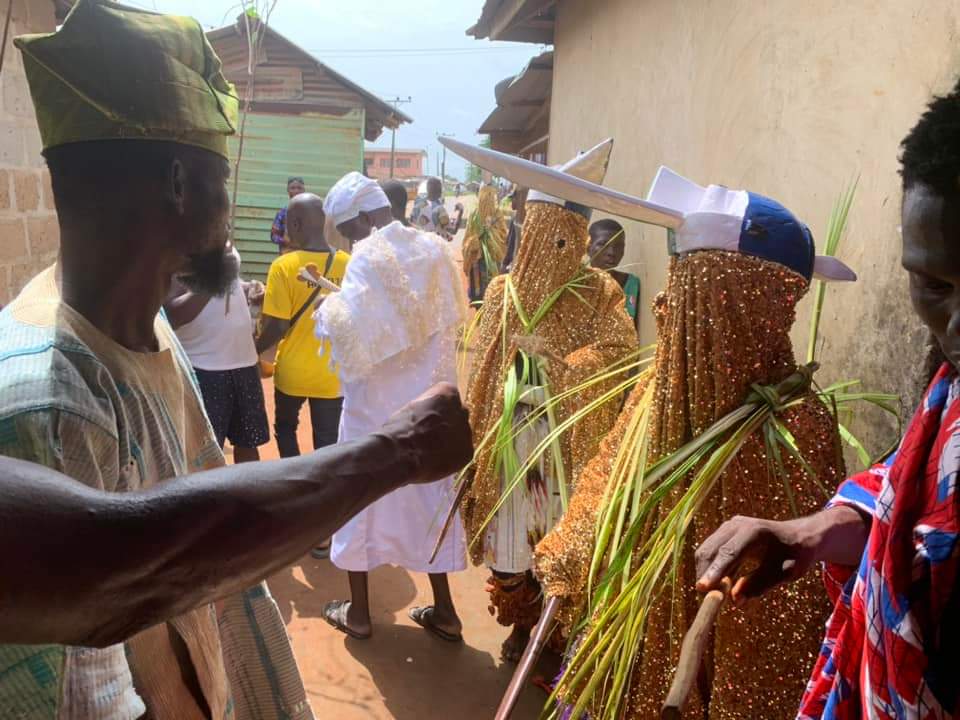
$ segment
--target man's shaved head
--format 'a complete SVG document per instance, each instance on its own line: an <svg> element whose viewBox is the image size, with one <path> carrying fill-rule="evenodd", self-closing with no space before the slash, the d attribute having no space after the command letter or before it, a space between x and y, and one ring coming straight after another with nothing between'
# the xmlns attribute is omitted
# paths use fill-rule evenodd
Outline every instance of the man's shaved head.
<svg viewBox="0 0 960 720"><path fill-rule="evenodd" d="M287 212L287 229L291 242L295 247L304 248L323 242L325 219L323 208L323 199L313 193L305 192L290 199Z"/></svg>
<svg viewBox="0 0 960 720"><path fill-rule="evenodd" d="M427 195L430 200L438 200L442 197L443 189L443 184L439 177L432 177L427 180Z"/></svg>
<svg viewBox="0 0 960 720"><path fill-rule="evenodd" d="M406 188L402 183L393 179L381 181L380 185L390 202L392 217L405 225L409 224L406 218L406 210L408 202L408 196Z"/></svg>

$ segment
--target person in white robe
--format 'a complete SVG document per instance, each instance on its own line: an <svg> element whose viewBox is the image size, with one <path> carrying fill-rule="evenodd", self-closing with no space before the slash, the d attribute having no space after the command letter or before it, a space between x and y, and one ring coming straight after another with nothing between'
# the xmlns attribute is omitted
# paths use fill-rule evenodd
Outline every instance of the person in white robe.
<svg viewBox="0 0 960 720"><path fill-rule="evenodd" d="M377 429L391 414L438 381L456 382L456 333L466 316L466 299L460 273L444 239L393 220L388 199L376 182L352 172L336 184L327 195L324 209L340 233L356 244L340 290L324 296L315 316L317 335L331 341L331 357L338 367L344 400L338 441L345 442ZM461 624L452 600L447 573L466 569L465 535L458 516L432 563L430 558L445 515L455 496L454 479L449 478L429 485L402 487L360 512L333 536L331 561L348 573L352 599L329 602L322 612L328 623L356 639L369 638L372 632L368 595L368 572L386 563L429 575L435 604L410 609L410 618L444 640L461 641Z"/></svg>

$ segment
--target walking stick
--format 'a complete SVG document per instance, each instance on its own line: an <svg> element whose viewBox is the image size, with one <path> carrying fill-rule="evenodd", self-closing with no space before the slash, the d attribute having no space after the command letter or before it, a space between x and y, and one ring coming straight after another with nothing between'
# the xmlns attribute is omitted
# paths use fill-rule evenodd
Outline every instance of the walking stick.
<svg viewBox="0 0 960 720"><path fill-rule="evenodd" d="M518 701L521 693L548 640L553 629L553 622L560 605L560 599L556 597L549 597L546 603L539 622L526 648L496 713L495 720L509 720Z"/></svg>
<svg viewBox="0 0 960 720"><path fill-rule="evenodd" d="M718 615L730 592L732 581L728 578L724 578L720 588L707 593L693 622L683 639L679 660L673 682L661 711L661 720L680 720L681 714L696 681L708 639Z"/></svg>

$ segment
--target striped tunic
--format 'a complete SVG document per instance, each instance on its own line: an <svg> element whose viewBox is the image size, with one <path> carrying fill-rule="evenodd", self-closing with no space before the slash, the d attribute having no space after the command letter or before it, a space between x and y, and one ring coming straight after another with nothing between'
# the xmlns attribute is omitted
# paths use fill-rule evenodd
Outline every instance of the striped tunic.
<svg viewBox="0 0 960 720"><path fill-rule="evenodd" d="M224 465L224 459L205 414L187 358L166 320L159 315L154 325L159 351L141 354L121 347L60 300L53 267L39 274L0 315L0 454L47 465L88 486L109 492L136 491L182 474ZM0 717L27 720L134 720L148 711L152 720L193 720L207 717L184 682L170 637L175 635L185 646L212 718L233 720L312 717L279 613L264 585L223 602L219 616L212 606L204 606L141 633L122 644L103 649L45 645L0 645ZM65 538L63 553L74 552Z"/></svg>

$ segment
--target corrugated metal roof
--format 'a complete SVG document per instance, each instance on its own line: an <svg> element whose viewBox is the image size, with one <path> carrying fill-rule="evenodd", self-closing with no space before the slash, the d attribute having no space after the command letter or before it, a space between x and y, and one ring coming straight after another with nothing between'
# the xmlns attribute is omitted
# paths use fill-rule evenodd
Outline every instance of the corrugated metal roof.
<svg viewBox="0 0 960 720"><path fill-rule="evenodd" d="M532 59L520 73L503 81L496 86L495 92L497 107L486 119L478 130L479 134L488 134L498 132L522 132L529 129L531 122L541 111L544 104L550 101L552 89L553 67L553 51L548 51Z"/></svg>
<svg viewBox="0 0 960 720"><path fill-rule="evenodd" d="M263 57L260 67L299 67L302 74L302 98L274 99L270 108L263 107L264 103L254 102L255 108L278 112L296 112L296 104L309 105L312 110L331 113L340 108L364 106L367 126L365 132L366 140L377 140L384 128L397 128L400 124L413 122L410 117L334 70L268 26L263 45ZM239 23L210 31L207 35L224 64L226 77L236 84L241 95L246 91L248 56L245 23ZM255 100L270 79L258 82L255 91Z"/></svg>
<svg viewBox="0 0 960 720"><path fill-rule="evenodd" d="M549 44L553 43L556 9L556 0L485 0L480 17L475 25L466 30L466 34L482 39L527 42Z"/></svg>
<svg viewBox="0 0 960 720"><path fill-rule="evenodd" d="M319 115L274 115L251 113L247 120L238 192L235 239L244 261L244 276L265 279L270 264L277 256L277 247L270 241L270 230L276 212L287 204L286 183L290 175L303 177L308 191L323 197L334 183L348 172L361 169L363 165L363 109L358 109L341 116ZM235 157L237 140L231 137L230 146L231 156Z"/></svg>

